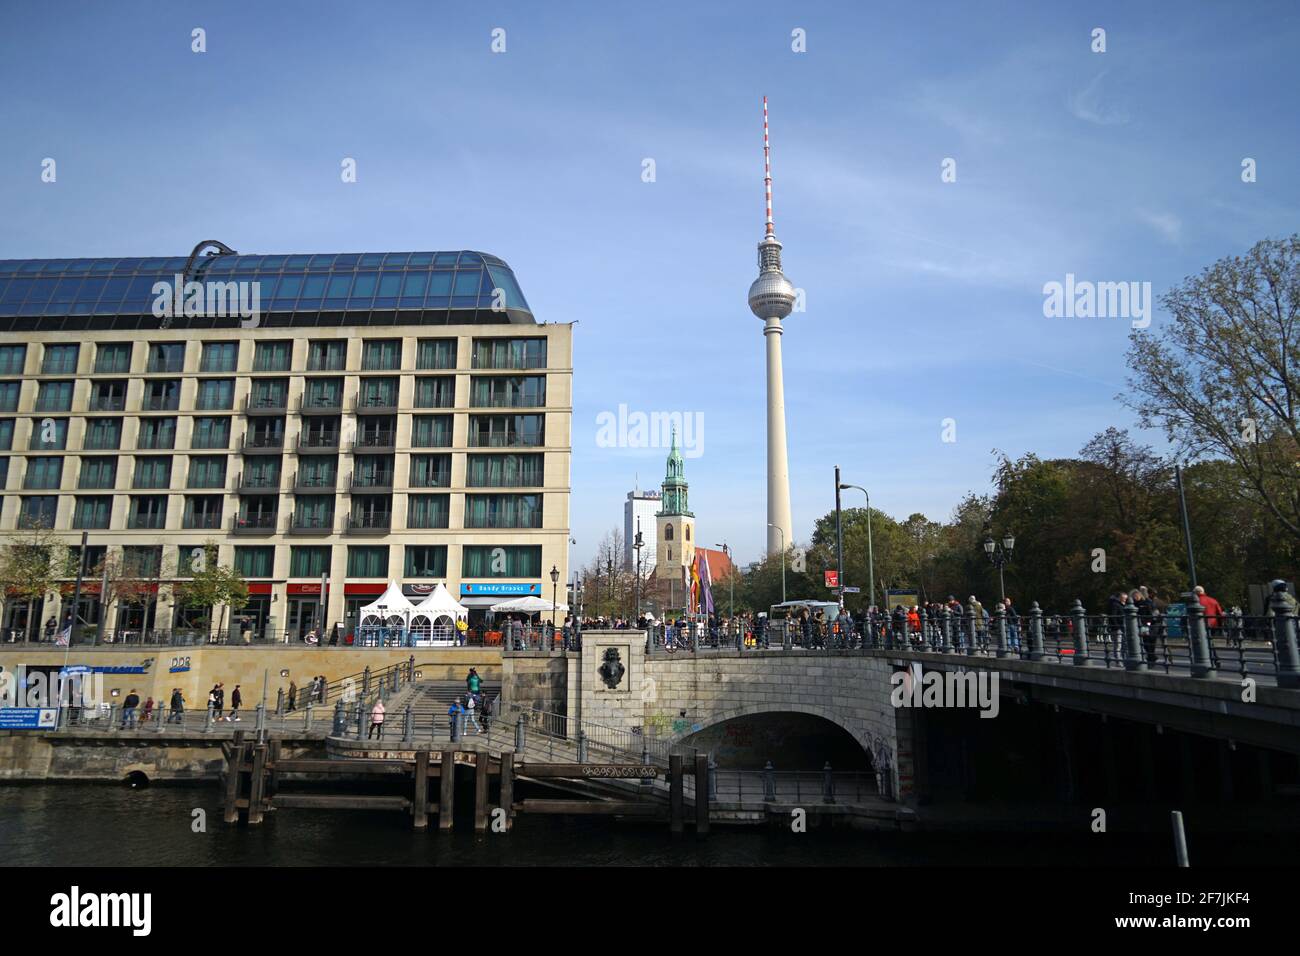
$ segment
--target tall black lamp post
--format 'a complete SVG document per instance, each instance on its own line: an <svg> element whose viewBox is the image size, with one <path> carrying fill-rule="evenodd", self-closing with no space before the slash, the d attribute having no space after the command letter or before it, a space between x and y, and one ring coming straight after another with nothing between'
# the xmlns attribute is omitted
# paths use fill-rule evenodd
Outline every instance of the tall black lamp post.
<svg viewBox="0 0 1300 956"><path fill-rule="evenodd" d="M552 621L552 633L554 632L555 626L556 604L557 599L558 581L560 573L554 564L550 574L553 585L553 598Z"/></svg>
<svg viewBox="0 0 1300 956"><path fill-rule="evenodd" d="M641 560L640 555L644 542L638 518L636 535L634 539L633 548L636 552L634 588L634 607L633 624L639 619L640 596L639 589L641 577Z"/></svg>
<svg viewBox="0 0 1300 956"><path fill-rule="evenodd" d="M991 535L986 538L983 545L986 554L990 560L998 569L1001 597L1005 602L1005 589L1003 569L1011 558L1015 543L1015 536L1010 532L1006 532L1003 536L1001 542L995 542Z"/></svg>

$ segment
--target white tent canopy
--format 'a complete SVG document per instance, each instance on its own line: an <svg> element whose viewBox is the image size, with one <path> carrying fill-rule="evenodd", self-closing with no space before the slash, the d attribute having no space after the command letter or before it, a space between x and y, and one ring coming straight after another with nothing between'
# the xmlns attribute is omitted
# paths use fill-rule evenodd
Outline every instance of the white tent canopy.
<svg viewBox="0 0 1300 956"><path fill-rule="evenodd" d="M469 611L452 597L443 583L439 583L436 587L419 605L415 606L411 619L411 627L455 624L455 620L465 620Z"/></svg>
<svg viewBox="0 0 1300 956"><path fill-rule="evenodd" d="M360 609L358 616L362 626L389 626L406 627L416 608L403 593L401 588L394 580L390 580L390 584L383 594L370 604Z"/></svg>
<svg viewBox="0 0 1300 956"><path fill-rule="evenodd" d="M553 610L560 612L568 612L568 605L561 603L553 604L535 596L526 596L505 601L492 605L490 609L493 613L528 613L549 612Z"/></svg>

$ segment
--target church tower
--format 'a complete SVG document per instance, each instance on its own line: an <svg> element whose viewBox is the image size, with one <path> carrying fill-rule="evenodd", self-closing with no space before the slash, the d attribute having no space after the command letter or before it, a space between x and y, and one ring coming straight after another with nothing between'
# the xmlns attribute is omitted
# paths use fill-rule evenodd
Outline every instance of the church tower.
<svg viewBox="0 0 1300 956"><path fill-rule="evenodd" d="M678 448L675 428L672 433L672 446L667 461L667 470L662 486L661 510L656 513L657 535L657 549L655 575L661 579L681 581L682 569L693 562L695 554L695 518L688 505L688 484L684 476L684 461Z"/></svg>

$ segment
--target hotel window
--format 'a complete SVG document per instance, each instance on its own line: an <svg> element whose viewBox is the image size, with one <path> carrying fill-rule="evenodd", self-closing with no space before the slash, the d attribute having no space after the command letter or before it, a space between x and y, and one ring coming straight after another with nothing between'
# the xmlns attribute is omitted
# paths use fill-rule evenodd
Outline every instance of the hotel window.
<svg viewBox="0 0 1300 956"><path fill-rule="evenodd" d="M13 440L15 419L0 419L0 450L12 450Z"/></svg>
<svg viewBox="0 0 1300 956"><path fill-rule="evenodd" d="M274 448L283 446L284 428L284 419L280 417L263 417L250 420L246 436L246 444L252 447Z"/></svg>
<svg viewBox="0 0 1300 956"><path fill-rule="evenodd" d="M474 407L540 407L545 405L546 380L544 376L495 376L491 377L474 377L471 382L471 394L470 405Z"/></svg>
<svg viewBox="0 0 1300 956"><path fill-rule="evenodd" d="M422 416L416 414L413 418L412 439L412 446L420 448L441 448L452 447L453 421L451 415Z"/></svg>
<svg viewBox="0 0 1300 956"><path fill-rule="evenodd" d="M66 450L68 426L68 419L46 419L33 419L31 436L29 443L29 450Z"/></svg>
<svg viewBox="0 0 1300 956"><path fill-rule="evenodd" d="M331 341L312 341L309 346L308 371L341 371L345 369L347 345L346 340L335 340Z"/></svg>
<svg viewBox="0 0 1300 956"><path fill-rule="evenodd" d="M88 545L85 550L84 565L82 565L82 550L80 545L70 545L68 549L72 568L84 566L86 574L98 577L103 568L107 553L107 547L102 545Z"/></svg>
<svg viewBox="0 0 1300 956"><path fill-rule="evenodd" d="M123 380L105 380L92 383L89 410L95 412L124 411L126 406L127 381Z"/></svg>
<svg viewBox="0 0 1300 956"><path fill-rule="evenodd" d="M29 496L21 499L19 528L42 528L53 529L57 511L57 496Z"/></svg>
<svg viewBox="0 0 1300 956"><path fill-rule="evenodd" d="M74 511L72 528L80 530L108 529L110 520L112 496L102 496L84 497L78 496L76 500Z"/></svg>
<svg viewBox="0 0 1300 956"><path fill-rule="evenodd" d="M354 494L352 498L351 522L353 526L374 529L388 529L391 525L391 495L376 495Z"/></svg>
<svg viewBox="0 0 1300 956"><path fill-rule="evenodd" d="M297 577L318 578L322 575L330 572L331 555L332 549L328 546L292 546L291 551L290 570L289 577Z"/></svg>
<svg viewBox="0 0 1300 956"><path fill-rule="evenodd" d="M456 368L457 340L453 338L443 338L439 339L422 339L418 341L417 362L417 368L423 370L439 370Z"/></svg>
<svg viewBox="0 0 1300 956"><path fill-rule="evenodd" d="M35 410L39 412L58 411L71 411L74 383L70 381L39 382L37 400Z"/></svg>
<svg viewBox="0 0 1300 956"><path fill-rule="evenodd" d="M111 489L115 487L117 459L113 457L83 457L81 461L81 470L78 487L82 489Z"/></svg>
<svg viewBox="0 0 1300 956"><path fill-rule="evenodd" d="M449 527L449 495L428 495L419 494L408 496L408 510L407 527L415 529L444 529Z"/></svg>
<svg viewBox="0 0 1300 956"><path fill-rule="evenodd" d="M491 495L467 494L465 500L465 528L523 528L538 529L542 527L541 494L509 494Z"/></svg>
<svg viewBox="0 0 1300 956"><path fill-rule="evenodd" d="M0 374L13 374L22 375L25 369L27 345L0 345Z"/></svg>
<svg viewBox="0 0 1300 956"><path fill-rule="evenodd" d="M542 571L541 546L503 546L465 545L462 552L462 578L540 578ZM494 557L504 557L504 561L494 560Z"/></svg>
<svg viewBox="0 0 1300 956"><path fill-rule="evenodd" d="M245 459L242 486L249 488L279 488L281 462L278 457L268 456L251 456Z"/></svg>
<svg viewBox="0 0 1300 956"><path fill-rule="evenodd" d="M196 401L196 410L228 410L233 408L234 402L234 379L203 379L198 382Z"/></svg>
<svg viewBox="0 0 1300 956"><path fill-rule="evenodd" d="M290 370L291 364L292 342L288 341L273 341L269 342L256 342L255 349L253 372L281 372Z"/></svg>
<svg viewBox="0 0 1300 956"><path fill-rule="evenodd" d="M343 385L343 378L317 378L307 380L304 398L304 411L313 408L340 408L342 403Z"/></svg>
<svg viewBox="0 0 1300 956"><path fill-rule="evenodd" d="M164 529L166 524L167 496L132 496L130 500L130 506L128 518L128 528L135 529Z"/></svg>
<svg viewBox="0 0 1300 956"><path fill-rule="evenodd" d="M250 407L279 409L287 407L288 379L259 379L253 381L250 396Z"/></svg>
<svg viewBox="0 0 1300 956"><path fill-rule="evenodd" d="M352 482L357 487L363 488L392 487L394 474L393 455L355 455Z"/></svg>
<svg viewBox="0 0 1300 956"><path fill-rule="evenodd" d="M412 454L410 458L409 486L416 488L444 488L450 486L451 455L432 455Z"/></svg>
<svg viewBox="0 0 1300 956"><path fill-rule="evenodd" d="M200 372L209 373L236 372L238 362L238 342L207 342L203 344L202 356L200 366Z"/></svg>
<svg viewBox="0 0 1300 956"><path fill-rule="evenodd" d="M386 577L388 573L388 556L389 550L387 546L349 546L347 560L347 577Z"/></svg>
<svg viewBox="0 0 1300 956"><path fill-rule="evenodd" d="M337 469L336 458L332 456L300 456L298 472L296 484L304 487L334 490L337 483Z"/></svg>
<svg viewBox="0 0 1300 956"><path fill-rule="evenodd" d="M59 457L35 457L27 459L27 468L23 488L33 490L57 490L61 483L63 458Z"/></svg>
<svg viewBox="0 0 1300 956"><path fill-rule="evenodd" d="M198 449L228 449L230 441L230 425L231 419L227 417L199 417L194 419L193 433L191 440L191 448Z"/></svg>
<svg viewBox="0 0 1300 956"><path fill-rule="evenodd" d="M358 409L374 407L393 407L397 406L398 388L398 378L368 378L361 381L358 403Z"/></svg>
<svg viewBox="0 0 1300 956"><path fill-rule="evenodd" d="M189 529L216 529L222 526L223 497L215 495L205 496L187 496L185 502L185 508L183 516L183 527Z"/></svg>
<svg viewBox="0 0 1300 956"><path fill-rule="evenodd" d="M368 340L363 343L363 355L362 370L368 371L377 370L399 370L401 366L401 349L402 343L400 339L391 339L387 340Z"/></svg>
<svg viewBox="0 0 1300 956"><path fill-rule="evenodd" d="M217 558L215 554L210 555L206 553L211 550L199 544L185 545L187 544L177 545L177 558L176 565L178 577L193 577L195 572L195 562L201 558L205 565L212 559Z"/></svg>
<svg viewBox="0 0 1300 956"><path fill-rule="evenodd" d="M359 448L375 448L392 446L395 442L396 426L396 419L392 416L357 416L357 439L356 443Z"/></svg>
<svg viewBox="0 0 1300 956"><path fill-rule="evenodd" d="M133 483L133 487L139 489L164 489L170 486L171 462L171 457L145 457L136 459Z"/></svg>
<svg viewBox="0 0 1300 956"><path fill-rule="evenodd" d="M544 415L471 415L469 421L469 447L538 447L544 445Z"/></svg>
<svg viewBox="0 0 1300 956"><path fill-rule="evenodd" d="M235 546L234 567L242 577L249 578L268 578L273 576L274 554L274 546L261 546L255 547Z"/></svg>
<svg viewBox="0 0 1300 956"><path fill-rule="evenodd" d="M142 410L149 411L178 410L181 385L179 380L153 380L146 381L142 405Z"/></svg>
<svg viewBox="0 0 1300 956"><path fill-rule="evenodd" d="M162 550L161 546L123 546L123 575L127 577L150 578L160 575L161 567Z"/></svg>
<svg viewBox="0 0 1300 956"><path fill-rule="evenodd" d="M340 417L331 417L303 416L300 438L300 444L308 448L326 448L335 446L339 443L340 427Z"/></svg>
<svg viewBox="0 0 1300 956"><path fill-rule="evenodd" d="M488 455L469 455L466 483L470 487L519 487L542 486L544 482L544 456L540 454L492 454Z"/></svg>
<svg viewBox="0 0 1300 956"><path fill-rule="evenodd" d="M79 351L79 344L46 345L40 374L75 374L77 370L77 363Z"/></svg>
<svg viewBox="0 0 1300 956"><path fill-rule="evenodd" d="M524 369L545 368L547 361L547 340L543 338L506 339L502 338L480 338L473 341L473 360L472 367L476 369Z"/></svg>
<svg viewBox="0 0 1300 956"><path fill-rule="evenodd" d="M424 545L414 546L408 545L405 550L404 577L446 577L447 548L445 545Z"/></svg>
<svg viewBox="0 0 1300 956"><path fill-rule="evenodd" d="M155 450L173 449L175 445L176 425L176 418L148 418L140 420L136 446L138 449Z"/></svg>
<svg viewBox="0 0 1300 956"><path fill-rule="evenodd" d="M415 383L415 408L454 408L455 378L451 376L439 376L437 377L417 377Z"/></svg>
<svg viewBox="0 0 1300 956"><path fill-rule="evenodd" d="M82 449L90 451L115 451L122 446L122 419L87 419L86 424L86 436L82 441Z"/></svg>
<svg viewBox="0 0 1300 956"><path fill-rule="evenodd" d="M147 371L151 373L178 373L183 371L185 343L152 343L149 348Z"/></svg>
<svg viewBox="0 0 1300 956"><path fill-rule="evenodd" d="M316 529L333 529L334 521L334 497L325 495L297 495L293 523L297 528Z"/></svg>
<svg viewBox="0 0 1300 956"><path fill-rule="evenodd" d="M21 388L21 382L13 381L0 382L0 411L17 411Z"/></svg>
<svg viewBox="0 0 1300 956"><path fill-rule="evenodd" d="M132 343L109 343L97 345L96 353L95 372L99 374L114 374L129 373L132 353Z"/></svg>
<svg viewBox="0 0 1300 956"><path fill-rule="evenodd" d="M0 492L6 487L9 473L9 464L10 460L8 457L0 458Z"/></svg>
<svg viewBox="0 0 1300 956"><path fill-rule="evenodd" d="M226 480L226 466L227 460L225 456L199 456L190 458L188 479L187 483L189 488L224 488Z"/></svg>

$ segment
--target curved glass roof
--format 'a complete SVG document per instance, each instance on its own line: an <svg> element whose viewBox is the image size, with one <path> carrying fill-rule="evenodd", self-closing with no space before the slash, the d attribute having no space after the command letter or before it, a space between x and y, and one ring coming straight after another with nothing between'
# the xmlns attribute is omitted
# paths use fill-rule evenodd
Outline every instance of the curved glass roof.
<svg viewBox="0 0 1300 956"><path fill-rule="evenodd" d="M188 282L258 282L262 312L360 311L406 309L491 309L501 289L505 308L532 315L511 269L498 257L473 251L294 255L222 255L197 257ZM152 290L157 282L173 283L176 275L184 270L188 257L0 260L0 316L135 315L149 314L156 295Z"/></svg>

